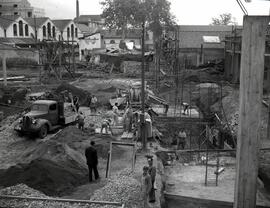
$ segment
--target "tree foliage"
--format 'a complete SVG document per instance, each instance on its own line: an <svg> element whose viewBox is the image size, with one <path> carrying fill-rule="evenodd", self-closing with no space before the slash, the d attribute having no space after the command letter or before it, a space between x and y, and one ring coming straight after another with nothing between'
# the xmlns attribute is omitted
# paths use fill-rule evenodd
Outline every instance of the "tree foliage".
<svg viewBox="0 0 270 208"><path fill-rule="evenodd" d="M233 23L232 18L232 14L230 13L226 13L219 15L219 17L213 18L212 19L212 23L210 24L215 25L228 25Z"/></svg>
<svg viewBox="0 0 270 208"><path fill-rule="evenodd" d="M173 17L170 12L170 2L167 0L147 0L143 1L139 0L102 0L101 4L103 7L103 13L102 15L105 20L105 25L111 29L121 30L124 35L128 27L136 28L140 28L143 22L145 22L148 29L152 31L156 37L162 34L162 26L172 26L175 22Z"/></svg>

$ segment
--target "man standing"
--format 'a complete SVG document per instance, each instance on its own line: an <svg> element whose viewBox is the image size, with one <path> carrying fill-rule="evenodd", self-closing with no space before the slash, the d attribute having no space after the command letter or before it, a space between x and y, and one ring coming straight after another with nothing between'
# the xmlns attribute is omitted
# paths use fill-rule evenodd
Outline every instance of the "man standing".
<svg viewBox="0 0 270 208"><path fill-rule="evenodd" d="M155 189L154 185L156 176L156 167L153 166L153 157L149 157L148 159L148 163L149 167L148 165L149 170L148 171L151 178L151 189L149 193L149 201L150 203L154 203L155 201Z"/></svg>
<svg viewBox="0 0 270 208"><path fill-rule="evenodd" d="M82 130L84 130L84 126L85 122L84 123L85 117L83 114L83 112L79 112L79 114L77 118L78 120L78 128Z"/></svg>
<svg viewBox="0 0 270 208"><path fill-rule="evenodd" d="M178 135L177 145L177 149L180 149L180 144L182 147L182 149L185 149L186 141L186 137L187 137L186 133L184 129L181 129Z"/></svg>
<svg viewBox="0 0 270 208"><path fill-rule="evenodd" d="M143 201L143 208L148 208L150 207L148 203L149 195L149 193L152 187L151 180L151 178L148 171L149 171L149 168L146 166L144 166L143 169L143 173L141 183L141 189Z"/></svg>
<svg viewBox="0 0 270 208"><path fill-rule="evenodd" d="M90 106L91 112L95 112L96 114L97 109L96 104L97 106L97 99L95 95L93 95L90 102Z"/></svg>
<svg viewBox="0 0 270 208"><path fill-rule="evenodd" d="M118 104L119 103L115 103L112 109L113 113L114 125L115 127L118 123L118 115L119 117L118 106L117 108Z"/></svg>
<svg viewBox="0 0 270 208"><path fill-rule="evenodd" d="M93 141L90 142L91 146L89 147L85 150L85 154L86 158L89 171L89 182L92 182L92 170L93 170L95 177L96 180L99 179L99 174L97 168L98 163L98 159L97 152L94 146L95 146L95 142Z"/></svg>

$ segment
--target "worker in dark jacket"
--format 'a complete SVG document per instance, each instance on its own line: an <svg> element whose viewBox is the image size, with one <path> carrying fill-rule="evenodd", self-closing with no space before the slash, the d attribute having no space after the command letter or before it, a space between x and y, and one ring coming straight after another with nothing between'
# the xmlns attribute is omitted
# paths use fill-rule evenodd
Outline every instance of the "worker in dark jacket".
<svg viewBox="0 0 270 208"><path fill-rule="evenodd" d="M91 146L89 147L85 150L85 154L86 158L89 171L89 182L92 182L92 169L94 172L95 178L96 180L99 179L99 174L97 168L98 163L98 159L97 152L94 146L95 146L95 142L93 141L90 142Z"/></svg>

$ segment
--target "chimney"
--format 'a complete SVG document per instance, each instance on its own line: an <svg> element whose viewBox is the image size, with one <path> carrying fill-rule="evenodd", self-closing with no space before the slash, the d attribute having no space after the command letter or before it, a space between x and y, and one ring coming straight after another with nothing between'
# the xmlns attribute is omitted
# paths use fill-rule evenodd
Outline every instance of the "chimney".
<svg viewBox="0 0 270 208"><path fill-rule="evenodd" d="M76 17L78 18L80 14L79 13L79 0L76 0Z"/></svg>

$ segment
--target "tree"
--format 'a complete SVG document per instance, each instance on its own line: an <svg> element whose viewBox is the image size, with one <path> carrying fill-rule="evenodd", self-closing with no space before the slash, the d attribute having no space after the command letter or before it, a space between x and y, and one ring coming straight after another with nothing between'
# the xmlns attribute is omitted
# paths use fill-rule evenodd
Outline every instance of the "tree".
<svg viewBox="0 0 270 208"><path fill-rule="evenodd" d="M216 18L212 18L212 23L210 24L215 25L228 25L233 23L232 18L233 20L232 15L231 13L225 13L220 15L218 15L220 16Z"/></svg>
<svg viewBox="0 0 270 208"><path fill-rule="evenodd" d="M166 0L146 0L143 2L139 0L104 0L100 3L103 7L103 13L102 15L105 19L105 25L111 29L122 30L122 39L124 39L127 28L141 28L142 22L145 22L146 26L153 32L155 37L158 37L162 32L162 27L166 25L166 26L174 24L174 18L170 12L170 3Z"/></svg>

